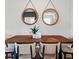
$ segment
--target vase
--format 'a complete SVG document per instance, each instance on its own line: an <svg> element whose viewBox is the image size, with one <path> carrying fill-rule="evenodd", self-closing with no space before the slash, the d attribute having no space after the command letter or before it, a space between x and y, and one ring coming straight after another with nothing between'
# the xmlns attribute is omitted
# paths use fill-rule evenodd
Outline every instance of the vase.
<svg viewBox="0 0 79 59"><path fill-rule="evenodd" d="M41 33L39 32L35 33L37 34L32 34L32 37L35 39L41 38Z"/></svg>
<svg viewBox="0 0 79 59"><path fill-rule="evenodd" d="M33 39L36 39L37 37L36 38L37 34L32 34Z"/></svg>

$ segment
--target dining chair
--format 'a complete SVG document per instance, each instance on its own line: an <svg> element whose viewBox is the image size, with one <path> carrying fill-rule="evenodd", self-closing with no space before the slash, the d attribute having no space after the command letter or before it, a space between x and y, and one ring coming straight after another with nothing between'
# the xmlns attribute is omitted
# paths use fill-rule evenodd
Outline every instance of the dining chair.
<svg viewBox="0 0 79 59"><path fill-rule="evenodd" d="M44 43L40 43L41 48L40 46L41 53L43 49L42 47L44 44L45 48L44 55L43 59L58 59L58 44L52 44Z"/></svg>
<svg viewBox="0 0 79 59"><path fill-rule="evenodd" d="M29 44L19 44L19 59L34 59L34 58L36 54L35 50L36 46L35 48L36 44L37 43L31 43Z"/></svg>
<svg viewBox="0 0 79 59"><path fill-rule="evenodd" d="M15 44L11 44L12 46L13 47L9 46L11 45L5 42L5 59L10 58L14 59L13 58L13 51L14 47L13 49L14 45Z"/></svg>
<svg viewBox="0 0 79 59"><path fill-rule="evenodd" d="M64 57L63 59L73 59L73 50L72 45L73 45L72 43L71 47L70 47L66 45L62 45L61 43L61 51Z"/></svg>
<svg viewBox="0 0 79 59"><path fill-rule="evenodd" d="M17 47L16 43L10 44L5 43L8 45L5 47L5 59L9 58L14 59L18 59L18 45Z"/></svg>

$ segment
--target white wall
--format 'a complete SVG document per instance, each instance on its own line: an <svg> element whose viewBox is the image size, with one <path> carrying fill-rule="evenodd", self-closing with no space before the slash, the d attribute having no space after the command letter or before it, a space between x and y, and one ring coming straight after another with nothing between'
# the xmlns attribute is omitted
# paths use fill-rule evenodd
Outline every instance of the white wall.
<svg viewBox="0 0 79 59"><path fill-rule="evenodd" d="M21 19L21 15L26 5L29 0L5 0L6 2L6 6L5 4L6 11L5 9L6 12L5 17L6 15L5 21L6 25L5 26L6 30L5 28L6 33L4 34L9 35L27 35L32 34L30 32L30 28L34 26L35 25L40 26L40 30L42 34L53 35L63 35L67 37L72 37L73 33L72 34L73 30L72 29L73 25L72 27L73 20L73 16L72 13L73 15L72 11L73 12L72 8L73 10L72 1L73 0L52 0L53 3L59 14L59 20L57 24L52 26L49 26L43 23L42 18L42 12L43 12L45 7L47 4L49 0L32 0L32 1L35 6L39 16L39 18L36 24L32 25L27 25L23 23Z"/></svg>

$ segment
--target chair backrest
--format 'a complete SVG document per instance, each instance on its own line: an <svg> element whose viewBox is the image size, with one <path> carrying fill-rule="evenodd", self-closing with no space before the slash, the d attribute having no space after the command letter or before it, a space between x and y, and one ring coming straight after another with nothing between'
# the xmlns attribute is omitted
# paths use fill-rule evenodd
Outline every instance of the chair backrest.
<svg viewBox="0 0 79 59"><path fill-rule="evenodd" d="M19 57L22 53L22 55L30 56L28 58L34 59L33 58L36 54L35 50L36 46L35 48L36 43L31 43L29 44L19 44Z"/></svg>
<svg viewBox="0 0 79 59"><path fill-rule="evenodd" d="M34 54L35 50L34 52L35 49L35 43L30 43L32 44L19 44L19 54L30 54L30 45L34 46L32 48L34 49L33 52Z"/></svg>
<svg viewBox="0 0 79 59"><path fill-rule="evenodd" d="M5 46L5 53L6 53L10 54L7 52L14 53L14 49L15 43L7 43L6 42L7 46ZM14 55L10 56L13 57L13 56Z"/></svg>
<svg viewBox="0 0 79 59"><path fill-rule="evenodd" d="M8 52L12 53L12 54L11 58L16 59L18 59L18 45L15 43L9 43L7 44L6 42L7 46L5 48L5 52L8 53Z"/></svg>
<svg viewBox="0 0 79 59"><path fill-rule="evenodd" d="M58 44L50 44L40 43L41 47L44 45L45 45L45 54L55 54L56 52L56 45ZM41 52L43 49L44 48L41 48Z"/></svg>
<svg viewBox="0 0 79 59"><path fill-rule="evenodd" d="M42 48L44 44L45 48L44 46L45 51L44 49L44 54L55 54L55 58L58 59L58 56L60 55L58 55L60 47L59 49L60 45L60 43L52 44L50 44L40 43L40 49L42 53L43 48Z"/></svg>
<svg viewBox="0 0 79 59"><path fill-rule="evenodd" d="M59 56L60 54L59 58L62 59L63 59L62 54L62 53L65 54L71 54L72 55L71 59L73 59L73 50L70 46L70 44L66 45L64 44L63 46L63 43L61 44L60 45L61 50L60 48L60 52ZM66 55L63 56L66 58ZM69 45L69 46L68 47L68 45Z"/></svg>
<svg viewBox="0 0 79 59"><path fill-rule="evenodd" d="M61 51L66 52L72 53L73 52L73 48L70 47L66 45L62 45L61 43Z"/></svg>

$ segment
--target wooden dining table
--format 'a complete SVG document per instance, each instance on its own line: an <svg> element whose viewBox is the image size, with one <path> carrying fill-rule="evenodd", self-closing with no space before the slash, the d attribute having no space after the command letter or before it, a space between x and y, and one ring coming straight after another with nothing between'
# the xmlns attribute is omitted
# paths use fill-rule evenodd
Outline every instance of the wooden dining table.
<svg viewBox="0 0 79 59"><path fill-rule="evenodd" d="M50 43L48 44L53 43L59 43L57 42L66 43L73 43L73 41L68 39L68 38L65 37L60 35L42 35L42 37L41 38L37 38L37 39L32 38L32 35L16 35L12 37L5 40L6 43L15 43L15 42L19 44L26 44L35 42L38 43L40 42L45 43Z"/></svg>

